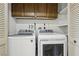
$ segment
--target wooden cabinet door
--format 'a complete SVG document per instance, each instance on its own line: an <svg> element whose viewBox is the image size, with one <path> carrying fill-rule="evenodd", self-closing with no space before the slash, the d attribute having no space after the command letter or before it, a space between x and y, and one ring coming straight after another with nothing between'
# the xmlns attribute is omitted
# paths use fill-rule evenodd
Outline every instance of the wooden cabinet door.
<svg viewBox="0 0 79 59"><path fill-rule="evenodd" d="M46 17L46 3L39 3L35 4L35 16L38 17Z"/></svg>
<svg viewBox="0 0 79 59"><path fill-rule="evenodd" d="M12 3L11 7L12 9L12 16L15 17L24 17L24 10L23 3Z"/></svg>
<svg viewBox="0 0 79 59"><path fill-rule="evenodd" d="M34 13L34 4L32 3L25 3L24 6L24 16L27 17L34 17L35 16Z"/></svg>
<svg viewBox="0 0 79 59"><path fill-rule="evenodd" d="M47 6L47 18L57 18L58 12L58 4L56 3L48 3Z"/></svg>

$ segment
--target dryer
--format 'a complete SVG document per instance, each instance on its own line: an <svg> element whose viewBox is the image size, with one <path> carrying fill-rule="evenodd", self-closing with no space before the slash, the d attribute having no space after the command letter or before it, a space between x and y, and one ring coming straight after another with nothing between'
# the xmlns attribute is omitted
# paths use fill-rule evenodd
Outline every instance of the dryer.
<svg viewBox="0 0 79 59"><path fill-rule="evenodd" d="M67 56L67 37L63 34L56 33L52 32L39 32L38 35L38 55L41 56Z"/></svg>

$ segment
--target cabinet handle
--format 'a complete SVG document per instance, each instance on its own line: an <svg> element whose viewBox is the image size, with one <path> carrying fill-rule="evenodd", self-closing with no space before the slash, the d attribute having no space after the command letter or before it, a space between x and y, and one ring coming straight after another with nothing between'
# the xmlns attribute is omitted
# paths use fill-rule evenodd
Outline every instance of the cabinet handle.
<svg viewBox="0 0 79 59"><path fill-rule="evenodd" d="M74 43L76 43L76 40L74 40Z"/></svg>
<svg viewBox="0 0 79 59"><path fill-rule="evenodd" d="M30 41L33 42L33 40Z"/></svg>

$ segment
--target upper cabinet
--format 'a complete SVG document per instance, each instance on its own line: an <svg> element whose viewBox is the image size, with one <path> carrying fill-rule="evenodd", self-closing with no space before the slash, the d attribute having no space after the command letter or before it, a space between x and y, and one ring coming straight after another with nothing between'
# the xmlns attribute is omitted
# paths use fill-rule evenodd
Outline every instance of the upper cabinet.
<svg viewBox="0 0 79 59"><path fill-rule="evenodd" d="M57 18L58 12L58 4L54 3L55 4L50 3L48 4L47 5L47 18Z"/></svg>
<svg viewBox="0 0 79 59"><path fill-rule="evenodd" d="M14 17L23 17L24 15L24 10L23 3L15 3L11 5L12 15Z"/></svg>
<svg viewBox="0 0 79 59"><path fill-rule="evenodd" d="M24 5L24 10L23 8L24 12L24 17L34 17L35 16L34 11L34 4L32 3L27 3L25 4Z"/></svg>
<svg viewBox="0 0 79 59"><path fill-rule="evenodd" d="M46 17L46 8L47 10L46 5L45 3L39 3L35 5L35 16L41 18L42 17Z"/></svg>
<svg viewBox="0 0 79 59"><path fill-rule="evenodd" d="M53 19L57 18L58 14L58 4L56 3L12 3L12 16L15 17L28 17L32 18L33 17L37 19Z"/></svg>

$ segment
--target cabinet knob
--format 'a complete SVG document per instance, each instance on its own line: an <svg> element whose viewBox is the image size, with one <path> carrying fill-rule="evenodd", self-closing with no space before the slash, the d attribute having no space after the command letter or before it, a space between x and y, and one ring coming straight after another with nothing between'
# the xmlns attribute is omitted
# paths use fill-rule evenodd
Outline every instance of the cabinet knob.
<svg viewBox="0 0 79 59"><path fill-rule="evenodd" d="M74 40L74 43L76 43L76 40Z"/></svg>
<svg viewBox="0 0 79 59"><path fill-rule="evenodd" d="M33 40L30 41L33 42Z"/></svg>

